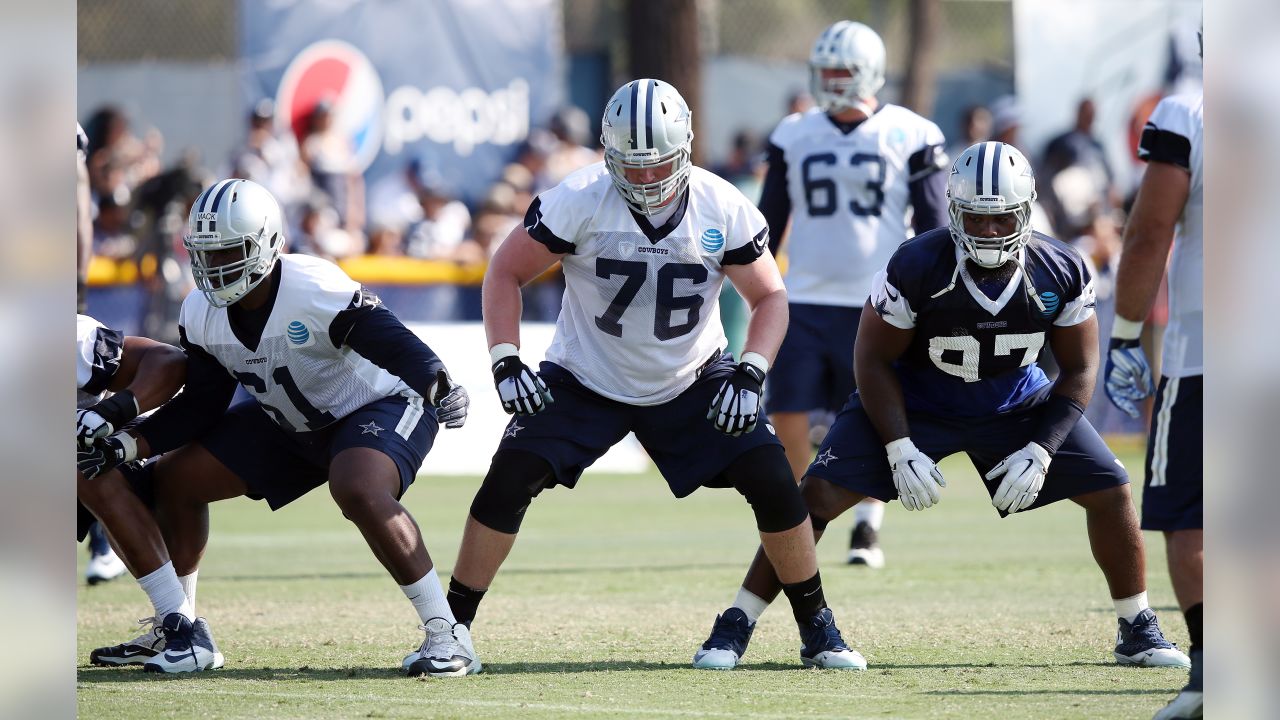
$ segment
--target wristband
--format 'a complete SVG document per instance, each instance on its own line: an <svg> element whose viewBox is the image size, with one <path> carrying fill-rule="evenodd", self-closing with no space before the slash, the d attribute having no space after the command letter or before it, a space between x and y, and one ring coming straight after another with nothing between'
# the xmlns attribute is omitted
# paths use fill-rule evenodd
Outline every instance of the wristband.
<svg viewBox="0 0 1280 720"><path fill-rule="evenodd" d="M489 351L491 364L495 364L500 360L507 357L519 355L519 351L517 346L511 343L498 343L491 347Z"/></svg>
<svg viewBox="0 0 1280 720"><path fill-rule="evenodd" d="M1120 316L1116 314L1112 327L1111 338L1118 340L1135 340L1140 337L1143 327L1143 321L1133 321Z"/></svg>
<svg viewBox="0 0 1280 720"><path fill-rule="evenodd" d="M767 373L769 369L769 362L761 354L754 352L744 352L741 358L741 362L748 364L758 369L763 373Z"/></svg>

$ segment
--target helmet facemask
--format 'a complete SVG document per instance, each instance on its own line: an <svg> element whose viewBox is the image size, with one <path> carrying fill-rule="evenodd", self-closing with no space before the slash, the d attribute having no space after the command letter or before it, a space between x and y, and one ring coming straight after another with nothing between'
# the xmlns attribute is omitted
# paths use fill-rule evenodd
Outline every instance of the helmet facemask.
<svg viewBox="0 0 1280 720"><path fill-rule="evenodd" d="M847 109L858 109L868 115L874 110L870 101L883 83L883 77L877 78L874 73L859 65L845 65L823 66L810 64L810 88L816 104L826 113L837 113ZM847 70L850 76L823 78L823 70Z"/></svg>
<svg viewBox="0 0 1280 720"><path fill-rule="evenodd" d="M687 187L691 168L691 152L687 143L664 156L658 156L656 150L648 152L648 157L639 152L625 153L606 148L605 162L615 185L626 203L637 212L650 217L669 207ZM628 178L628 171L654 170L661 177L663 168L669 168L666 176L652 182L635 182Z"/></svg>
<svg viewBox="0 0 1280 720"><path fill-rule="evenodd" d="M1032 233L1030 201L1013 205L1005 205L1001 199L980 198L973 202L952 201L949 207L950 221L949 228L954 239L973 263L986 268L994 268L1002 266L1026 244ZM995 237L983 237L967 233L964 224L964 214L981 215L1000 215L1012 212L1015 222L1015 231L1007 235Z"/></svg>
<svg viewBox="0 0 1280 720"><path fill-rule="evenodd" d="M837 22L824 31L815 42L809 57L810 89L816 103L826 113L837 113L847 109L857 109L869 115L874 111L876 94L884 85L886 53L882 40L874 30L863 24L845 20ZM848 76L823 77L823 70L848 72Z"/></svg>
<svg viewBox="0 0 1280 720"><path fill-rule="evenodd" d="M278 254L271 249L280 240L266 237L266 221L261 229L256 233L234 238L225 238L215 232L189 234L184 239L184 244L191 257L193 279L197 287L214 307L227 307L242 298L261 282L271 270ZM229 262L220 256L237 250L241 251Z"/></svg>

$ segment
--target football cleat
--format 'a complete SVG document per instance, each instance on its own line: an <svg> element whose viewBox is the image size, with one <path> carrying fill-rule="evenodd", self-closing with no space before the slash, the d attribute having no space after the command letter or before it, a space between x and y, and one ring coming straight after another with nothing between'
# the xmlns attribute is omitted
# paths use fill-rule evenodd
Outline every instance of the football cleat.
<svg viewBox="0 0 1280 720"><path fill-rule="evenodd" d="M852 532L847 562L851 565L863 565L875 569L884 567L884 554L878 542L878 533L867 523L861 522L856 524Z"/></svg>
<svg viewBox="0 0 1280 720"><path fill-rule="evenodd" d="M830 608L823 608L810 619L808 623L800 627L802 645L800 653L804 666L831 669L866 670L867 664L863 656L845 643L835 623L833 614Z"/></svg>
<svg viewBox="0 0 1280 720"><path fill-rule="evenodd" d="M1192 650L1191 655L1191 670L1188 685L1183 688L1180 693L1154 716L1152 720L1176 720L1202 718L1203 712L1202 650Z"/></svg>
<svg viewBox="0 0 1280 720"><path fill-rule="evenodd" d="M405 658L402 664L409 676L458 677L480 673L483 668L475 653L469 629L461 623L450 624L445 618L432 618L419 628L426 632L426 638L418 650Z"/></svg>
<svg viewBox="0 0 1280 720"><path fill-rule="evenodd" d="M91 651L90 660L91 665L108 666L139 665L143 664L159 653L164 647L165 639L160 630L158 617L141 618L138 622L145 629L138 637L118 645L98 648Z"/></svg>
<svg viewBox="0 0 1280 720"><path fill-rule="evenodd" d="M1119 664L1147 667L1176 667L1191 668L1191 661L1187 655L1178 650L1175 644L1168 642L1161 632L1155 613L1149 608L1139 613L1131 624L1122 618L1118 620L1117 642L1114 652L1114 656Z"/></svg>
<svg viewBox="0 0 1280 720"><path fill-rule="evenodd" d="M172 612L164 618L158 630L165 637L165 644L162 650L144 664L144 672L179 673L196 672L221 668L225 661L213 640L207 621L203 618L198 618L193 622L179 612Z"/></svg>
<svg viewBox="0 0 1280 720"><path fill-rule="evenodd" d="M109 581L125 573L127 569L124 563L113 550L109 549L106 553L91 556L86 568L85 574L86 580L90 586Z"/></svg>
<svg viewBox="0 0 1280 720"><path fill-rule="evenodd" d="M733 669L744 655L755 627L755 623L750 622L744 611L736 607L731 607L722 614L717 616L710 635L695 654L693 661L693 667L701 669L726 670Z"/></svg>

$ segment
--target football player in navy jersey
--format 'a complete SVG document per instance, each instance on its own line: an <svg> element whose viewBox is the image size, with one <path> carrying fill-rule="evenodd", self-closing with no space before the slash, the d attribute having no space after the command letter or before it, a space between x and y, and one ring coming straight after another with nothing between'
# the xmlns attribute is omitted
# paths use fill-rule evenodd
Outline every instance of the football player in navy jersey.
<svg viewBox="0 0 1280 720"><path fill-rule="evenodd" d="M786 276L790 322L767 386L766 404L798 483L812 457L810 412L837 412L854 388L853 351L860 312L870 292L873 278L908 235L908 219L916 235L947 223L945 138L937 125L904 107L878 101L876 94L885 82L886 47L874 29L860 23L842 20L827 28L815 41L810 56L811 89L818 106L784 118L771 134L767 148L768 169L758 205L770 228L770 249L776 254L785 243L788 260ZM885 504L871 497L856 506L848 563L882 568L885 559L877 538Z"/></svg>
<svg viewBox="0 0 1280 720"><path fill-rule="evenodd" d="M448 594L458 620L469 623L514 544L528 506L544 489L560 485L574 488L586 468L633 430L677 498L703 487L734 487L751 504L763 546L774 558L802 640L801 660L808 667L863 669L866 661L843 641L823 594L807 514L778 439L760 416L762 383L787 325L786 293L767 243L767 227L759 212L734 186L691 162L691 111L677 90L667 83L647 78L626 83L608 100L602 120L605 161L582 168L536 198L520 226L502 243L484 279L484 317L496 387L511 420L471 508ZM520 288L559 260L566 277L565 299L552 344L537 372L520 360ZM743 355L737 361L728 353L716 303L726 277L752 309ZM714 637L693 658L696 668L731 669L740 657Z"/></svg>
<svg viewBox="0 0 1280 720"><path fill-rule="evenodd" d="M110 465L168 452L151 465L166 543L179 575L194 575L208 540L208 502L243 496L266 500L274 511L326 482L332 496L415 607L427 637L402 665L433 676L461 676L479 671L465 626L455 623L416 523L400 502L433 442L439 425L462 427L469 402L465 390L452 383L440 359L369 292L329 261L279 252L284 244L281 212L271 193L253 182L230 178L207 189L192 206L185 241L197 287L182 304L179 330L188 361L185 391L138 426L97 440ZM211 669L217 653L206 627L178 612L160 619L165 648L143 666L148 671L176 673ZM253 397L227 409L238 383Z"/></svg>
<svg viewBox="0 0 1280 720"><path fill-rule="evenodd" d="M1091 547L1110 589L1120 623L1115 658L1121 664L1188 666L1189 658L1164 639L1146 599L1143 543L1123 467L1082 414L1093 388L1099 361L1093 280L1077 251L1030 228L1035 179L1025 158L1011 145L986 141L970 147L953 163L948 182L950 225L923 234L903 244L876 278L860 321L854 359L858 387L838 416L801 485L817 532L864 497L900 501L908 510L924 510L939 502L945 482L936 462L957 452L965 452L983 478L1000 516L1035 509L1067 497L1085 509ZM777 596L778 583L765 555L759 552L743 587L765 601ZM1046 341L1061 369L1057 382L1051 382L1035 361Z"/></svg>

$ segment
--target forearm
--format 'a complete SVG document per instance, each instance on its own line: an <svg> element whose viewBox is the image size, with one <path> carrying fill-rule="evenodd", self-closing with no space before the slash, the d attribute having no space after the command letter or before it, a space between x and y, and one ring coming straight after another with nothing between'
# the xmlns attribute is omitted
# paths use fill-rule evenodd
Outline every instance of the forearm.
<svg viewBox="0 0 1280 720"><path fill-rule="evenodd" d="M787 331L789 316L787 296L785 290L779 288L760 299L751 310L743 352L753 352L759 354L772 364Z"/></svg>
<svg viewBox="0 0 1280 720"><path fill-rule="evenodd" d="M1119 317L1138 322L1144 321L1152 308L1163 277L1173 238L1173 228L1153 227L1147 224L1131 223L1125 230L1124 244L1116 279L1116 313Z"/></svg>
<svg viewBox="0 0 1280 720"><path fill-rule="evenodd" d="M491 265L491 272L487 273L482 286L482 313L488 348L504 342L520 347L519 325L522 312L522 300L519 281L510 273L494 272Z"/></svg>
<svg viewBox="0 0 1280 720"><path fill-rule="evenodd" d="M137 402L139 412L146 412L158 407L173 397L183 385L186 375L186 356L181 350L168 345L158 344L147 349L140 359L134 380L127 388L134 396Z"/></svg>
<svg viewBox="0 0 1280 720"><path fill-rule="evenodd" d="M182 446L205 435L220 421L227 409L234 391L235 384L233 380L228 386L206 386L188 389L163 406L129 433L138 441L138 457L142 458L164 453Z"/></svg>
<svg viewBox="0 0 1280 720"><path fill-rule="evenodd" d="M409 329L390 311L381 305L363 307L355 311L359 317L353 320L345 336L345 345L374 364L399 378L422 397L433 398L438 373L445 371L444 364L434 351Z"/></svg>
<svg viewBox="0 0 1280 720"><path fill-rule="evenodd" d="M856 378L859 396L866 412L882 441L886 444L898 439L909 437L910 433L901 385L896 372L890 364L878 362L861 362L856 364Z"/></svg>

